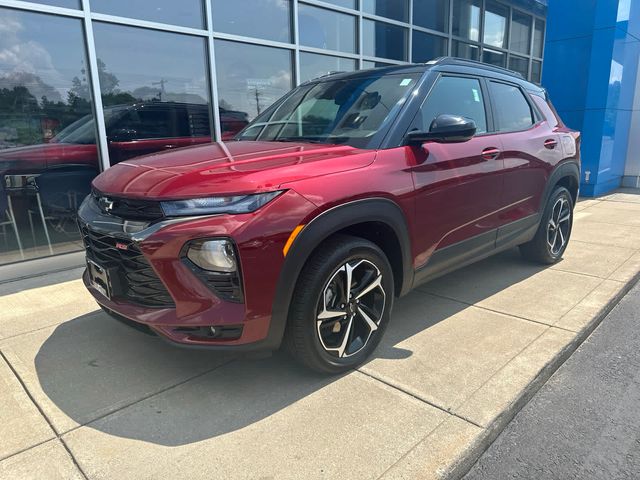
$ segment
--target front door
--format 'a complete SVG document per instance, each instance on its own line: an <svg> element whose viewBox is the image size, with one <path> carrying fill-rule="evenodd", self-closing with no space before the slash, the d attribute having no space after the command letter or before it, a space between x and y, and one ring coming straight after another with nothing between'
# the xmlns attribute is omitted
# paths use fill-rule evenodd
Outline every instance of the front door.
<svg viewBox="0 0 640 480"><path fill-rule="evenodd" d="M411 166L416 192L416 207L415 230L417 279L438 273L464 261L494 250L499 211L501 207L503 162L501 154L502 146L499 136L489 133L488 101L481 80L475 77L442 75L436 82L421 108L411 129L428 131L432 121L440 114L452 114L471 118L476 122L477 132L475 137L465 143L426 143L421 147L411 147Z"/></svg>

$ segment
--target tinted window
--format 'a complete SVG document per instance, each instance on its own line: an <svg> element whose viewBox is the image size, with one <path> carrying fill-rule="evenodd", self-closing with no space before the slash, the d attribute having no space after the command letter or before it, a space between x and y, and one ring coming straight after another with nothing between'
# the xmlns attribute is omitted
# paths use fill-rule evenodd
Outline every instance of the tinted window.
<svg viewBox="0 0 640 480"><path fill-rule="evenodd" d="M506 131L514 131L528 129L533 123L532 110L522 91L517 87L501 83L494 82L490 82L491 92L495 107L497 116L496 121L498 130L503 132Z"/></svg>
<svg viewBox="0 0 640 480"><path fill-rule="evenodd" d="M352 53L356 51L356 16L339 13L331 10L300 4L299 7L299 30L300 44L317 48L341 51Z"/></svg>
<svg viewBox="0 0 640 480"><path fill-rule="evenodd" d="M541 20L536 20L535 23L534 35L533 48L533 55L537 57L542 57L543 51L544 38L545 22Z"/></svg>
<svg viewBox="0 0 640 480"><path fill-rule="evenodd" d="M364 53L365 55L405 61L407 56L408 29L399 26L365 19L363 22L363 31Z"/></svg>
<svg viewBox="0 0 640 480"><path fill-rule="evenodd" d="M476 123L478 133L486 133L487 127L485 105L480 83L477 79L458 77L441 77L433 88L421 109L420 118L422 123L417 128L424 131L428 131L433 120L441 114L449 114L458 115L473 119Z"/></svg>
<svg viewBox="0 0 640 480"><path fill-rule="evenodd" d="M99 159L95 143L95 127L83 37L83 25L80 19L0 8L0 224L0 264L81 249L82 243L74 219L78 204L89 193L91 180L98 172ZM76 2L45 2L71 6ZM37 197L34 185L40 189Z"/></svg>
<svg viewBox="0 0 640 480"><path fill-rule="evenodd" d="M490 1L487 1L484 22L484 35L483 40L485 44L501 48L507 48L507 25L509 13L508 7L498 3Z"/></svg>
<svg viewBox="0 0 640 480"><path fill-rule="evenodd" d="M290 0L243 0L239 2L227 0L213 0L212 9L214 30L226 33L255 37L284 42L291 42Z"/></svg>
<svg viewBox="0 0 640 480"><path fill-rule="evenodd" d="M408 0L362 0L362 9L364 12L381 16L404 22L408 21Z"/></svg>
<svg viewBox="0 0 640 480"><path fill-rule="evenodd" d="M463 42L454 40L452 44L452 56L462 58L474 60L478 61L479 57L479 46L470 44Z"/></svg>
<svg viewBox="0 0 640 480"><path fill-rule="evenodd" d="M413 24L423 27L444 32L448 30L449 14L449 0L421 0L413 2Z"/></svg>
<svg viewBox="0 0 640 480"><path fill-rule="evenodd" d="M522 74L523 78L528 78L528 59L520 57L513 55L511 55L509 59L509 69Z"/></svg>
<svg viewBox="0 0 640 480"><path fill-rule="evenodd" d="M505 53L484 48L483 50L482 59L483 62L497 66L506 67L506 55Z"/></svg>
<svg viewBox="0 0 640 480"><path fill-rule="evenodd" d="M208 116L209 94L206 64L206 47L204 38L153 30L104 23L94 22L94 30L102 99L104 107L105 121L113 138L114 134L122 142L133 139L147 138L151 139L177 137L176 110L186 108L199 108ZM126 148L116 148L111 143L109 151L111 164L117 163L129 158L150 153L169 147L185 146L196 142L207 142L208 138L192 139L193 135L187 135L179 142L173 141L136 144ZM115 114L107 119L112 107L131 105L122 118ZM123 125L126 117L129 124Z"/></svg>
<svg viewBox="0 0 640 480"><path fill-rule="evenodd" d="M429 34L414 30L413 35L413 45L412 50L413 62L425 62L441 56L446 55L447 49L447 39L441 36Z"/></svg>
<svg viewBox="0 0 640 480"><path fill-rule="evenodd" d="M523 13L518 12L514 10L512 16L512 24L511 31L510 48L515 51L526 54L529 54L530 50L531 35L532 17Z"/></svg>
<svg viewBox="0 0 640 480"><path fill-rule="evenodd" d="M80 8L79 4L81 0L30 0L36 3L44 4L48 5L57 6L76 9Z"/></svg>
<svg viewBox="0 0 640 480"><path fill-rule="evenodd" d="M453 35L469 39L475 41L479 41L481 10L481 0L458 0L453 2L453 16L452 31Z"/></svg>
<svg viewBox="0 0 640 480"><path fill-rule="evenodd" d="M124 130L129 130L135 133L131 139L148 139L167 138L176 136L175 117L171 115L171 110L163 108L141 108L138 109L132 108L116 122L115 121L107 133L111 140L119 140L117 137L119 133Z"/></svg>
<svg viewBox="0 0 640 480"><path fill-rule="evenodd" d="M540 85L541 81L542 62L535 60L532 61L531 77L531 81Z"/></svg>
<svg viewBox="0 0 640 480"><path fill-rule="evenodd" d="M180 25L189 27L200 28L204 27L202 0L181 0L177 2L173 0L154 0L152 3L147 0L91 0L91 10L100 13L134 18L163 23Z"/></svg>
<svg viewBox="0 0 640 480"><path fill-rule="evenodd" d="M357 0L322 0L326 3L329 3L340 7L356 9L357 7Z"/></svg>

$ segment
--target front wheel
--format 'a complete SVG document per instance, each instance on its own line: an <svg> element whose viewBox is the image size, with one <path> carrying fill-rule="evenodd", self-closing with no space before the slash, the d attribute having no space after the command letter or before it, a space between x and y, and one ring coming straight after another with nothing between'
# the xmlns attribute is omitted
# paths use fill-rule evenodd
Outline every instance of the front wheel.
<svg viewBox="0 0 640 480"><path fill-rule="evenodd" d="M285 343L292 356L311 369L324 373L338 373L354 368L363 362L377 346L388 321L394 298L394 285L391 267L386 257L379 247L371 242L360 238L340 235L330 239L315 252L303 268L294 292L289 313Z"/></svg>
<svg viewBox="0 0 640 480"><path fill-rule="evenodd" d="M573 214L573 199L570 193L566 188L558 186L552 193L545 208L538 230L533 240L520 246L521 253L526 259L545 264L553 264L560 260L567 247L572 230Z"/></svg>

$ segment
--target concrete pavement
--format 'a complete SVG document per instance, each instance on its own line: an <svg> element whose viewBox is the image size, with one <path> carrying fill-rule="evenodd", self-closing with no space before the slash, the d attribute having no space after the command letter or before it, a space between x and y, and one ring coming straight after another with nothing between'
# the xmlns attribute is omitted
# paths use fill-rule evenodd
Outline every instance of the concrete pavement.
<svg viewBox="0 0 640 480"><path fill-rule="evenodd" d="M640 341L640 284L630 292L574 354L550 379L514 419L470 471L464 480L523 479L589 479L593 480L636 479L640 474Z"/></svg>
<svg viewBox="0 0 640 480"><path fill-rule="evenodd" d="M398 302L386 336L372 360L357 371L338 377L327 378L308 373L279 352L267 360L245 360L204 352L179 350L109 319L96 306L78 280L80 271L66 272L62 283L40 279L0 285L0 453L0 478L300 478L440 478L461 476L539 387L593 329L609 307L628 289L640 270L640 194L620 193L578 203L572 241L563 261L549 269L523 262L514 250L429 283Z"/></svg>

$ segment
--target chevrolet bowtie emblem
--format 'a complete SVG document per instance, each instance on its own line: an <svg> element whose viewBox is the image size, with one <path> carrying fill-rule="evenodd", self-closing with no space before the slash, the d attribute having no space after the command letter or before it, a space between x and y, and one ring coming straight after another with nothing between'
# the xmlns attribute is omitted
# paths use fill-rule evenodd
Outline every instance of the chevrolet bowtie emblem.
<svg viewBox="0 0 640 480"><path fill-rule="evenodd" d="M113 209L114 205L114 201L113 201L106 197L100 197L98 201L99 205L102 209L108 213L110 213Z"/></svg>

